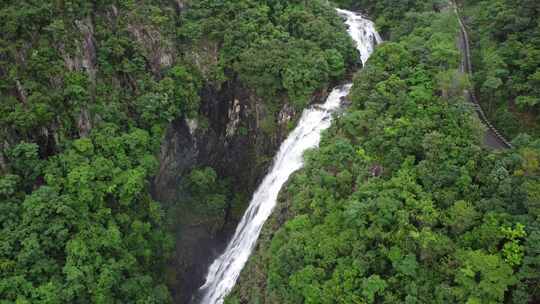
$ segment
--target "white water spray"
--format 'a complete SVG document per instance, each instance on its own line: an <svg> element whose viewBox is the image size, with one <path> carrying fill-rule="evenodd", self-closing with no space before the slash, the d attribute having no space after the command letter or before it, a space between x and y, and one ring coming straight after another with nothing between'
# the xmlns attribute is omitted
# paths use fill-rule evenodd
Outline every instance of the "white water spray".
<svg viewBox="0 0 540 304"><path fill-rule="evenodd" d="M234 286L257 240L263 226L275 207L280 190L291 174L303 166L303 153L308 149L318 147L322 131L330 127L333 112L341 105L342 98L348 95L352 84L348 84L334 89L322 106L317 106L304 110L298 125L282 144L271 169L254 194L249 206L239 224L234 235L223 254L215 260L209 269L205 284L199 289L202 296L200 304L222 304L226 296ZM346 19L346 23L349 27L348 32L356 43L361 59L364 64L372 53L376 44L382 41L372 22L353 12L338 9L338 13Z"/></svg>
<svg viewBox="0 0 540 304"><path fill-rule="evenodd" d="M357 13L341 9L337 9L338 14L346 18L345 22L348 27L348 32L351 37L356 43L356 48L358 49L362 63L365 64L372 53L373 53L375 46L383 41L381 37L375 28L375 24L370 20L365 18Z"/></svg>

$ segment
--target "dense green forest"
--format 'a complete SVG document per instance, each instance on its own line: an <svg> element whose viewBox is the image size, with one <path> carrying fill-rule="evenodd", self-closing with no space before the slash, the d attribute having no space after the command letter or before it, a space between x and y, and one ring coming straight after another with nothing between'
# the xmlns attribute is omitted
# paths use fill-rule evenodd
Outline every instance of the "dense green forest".
<svg viewBox="0 0 540 304"><path fill-rule="evenodd" d="M540 139L523 134L514 139L515 149L492 152L482 145L484 128L463 96L463 90L470 82L458 72L460 57L457 47L458 27L456 15L447 2L423 1L347 1L349 5L367 8L390 41L380 45L361 72L355 77L350 107L324 136L320 149L308 152L305 168L293 177L281 196L279 206L266 226L254 255L250 260L227 303L537 303L540 299ZM531 47L529 57L539 50ZM525 25L520 35L528 35ZM523 89L528 94L535 94L533 90ZM489 7L493 2L483 1Z"/></svg>
<svg viewBox="0 0 540 304"><path fill-rule="evenodd" d="M299 111L312 101L312 97L341 81L359 60L341 19L327 0L138 0L86 1L0 0L0 303L171 303L178 280L168 278L179 223L189 216L206 223L207 229L218 230L230 213L242 214L247 198L232 192L231 181L210 166L197 167L181 179L182 196L172 207L154 199L151 182L160 168L159 155L167 132L177 120L194 120L203 130L214 117L206 117L205 92L239 82L258 96L269 113L259 125L267 135L275 132L280 108L288 104ZM282 194L279 210L266 227L258 247L228 303L531 303L540 302L540 146L538 118L540 94L539 2L532 0L480 0L458 3L472 34L475 75L471 80L458 72L457 21L447 0L338 0L337 5L370 13L386 41L355 78L350 107L324 136L320 149L306 154L306 167L294 176ZM489 151L482 146L483 127L462 97L463 88L474 86L491 119L515 141L513 150ZM241 126L238 137L249 137L247 129ZM189 280L192 273L179 273Z"/></svg>
<svg viewBox="0 0 540 304"><path fill-rule="evenodd" d="M489 117L507 137L512 138L521 133L528 133L539 137L540 133L539 115L540 111L540 22L540 2L535 0L491 0L489 1L462 1L460 8L463 12L470 32L473 46L473 67L476 71L473 82L483 105Z"/></svg>
<svg viewBox="0 0 540 304"><path fill-rule="evenodd" d="M341 79L348 67L357 62L354 49L341 20L324 1L233 0L157 1L80 1L2 0L0 9L0 303L164 303L172 301L164 273L173 245L172 228L166 220L169 211L150 196L150 182L159 167L157 155L166 129L173 120L185 118L205 121L200 107L202 87L221 85L234 79L239 79L258 93L270 107L289 102L301 109L314 93ZM223 212L226 189L212 186L217 183L226 185L212 168L201 168L191 173L186 180L189 205L210 216Z"/></svg>

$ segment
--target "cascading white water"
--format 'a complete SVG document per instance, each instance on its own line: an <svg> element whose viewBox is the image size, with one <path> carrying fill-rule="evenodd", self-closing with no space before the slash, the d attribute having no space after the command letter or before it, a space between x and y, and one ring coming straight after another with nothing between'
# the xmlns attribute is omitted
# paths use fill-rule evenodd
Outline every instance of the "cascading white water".
<svg viewBox="0 0 540 304"><path fill-rule="evenodd" d="M226 296L234 286L257 240L262 228L275 206L280 189L292 173L301 168L303 164L303 153L308 149L318 146L322 131L330 127L333 112L340 106L342 98L348 95L352 84L348 84L334 89L322 106L317 106L304 110L298 125L282 144L271 169L254 194L249 206L240 222L232 239L223 254L215 260L209 269L205 284L200 288L201 304L221 304ZM365 63L373 51L375 45L382 41L372 22L353 12L339 9L338 13L345 18L349 33L357 45L361 60Z"/></svg>
<svg viewBox="0 0 540 304"><path fill-rule="evenodd" d="M375 46L383 41L381 37L375 28L375 24L371 21L356 13L347 10L337 9L337 12L347 20L345 22L348 27L348 32L352 39L356 42L356 46L359 52L362 63L365 64L370 56L373 52Z"/></svg>

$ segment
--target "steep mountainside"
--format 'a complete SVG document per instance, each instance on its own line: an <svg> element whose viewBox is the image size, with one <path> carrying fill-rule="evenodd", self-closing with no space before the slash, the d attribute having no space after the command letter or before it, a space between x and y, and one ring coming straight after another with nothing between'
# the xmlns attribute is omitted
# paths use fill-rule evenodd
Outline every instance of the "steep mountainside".
<svg viewBox="0 0 540 304"><path fill-rule="evenodd" d="M539 114L540 108L540 22L540 2L532 0L498 0L494 1L459 1L462 12L471 35L473 55L473 66L476 71L473 83L490 118L506 136L513 138L520 133L528 133L535 136L540 136Z"/></svg>
<svg viewBox="0 0 540 304"><path fill-rule="evenodd" d="M359 6L363 5L386 27L385 36L392 39L379 47L356 78L350 98L353 104L335 123L323 139L320 149L308 153L306 167L293 177L282 193L278 207L264 229L256 249L227 303L537 303L540 299L540 212L540 140L523 135L514 140L514 149L493 153L483 147L484 128L463 96L463 90L469 86L466 77L459 72L460 55L457 47L459 26L455 15L446 2L432 1L348 1Z"/></svg>
<svg viewBox="0 0 540 304"><path fill-rule="evenodd" d="M306 167L291 178L280 197L278 207L264 229L255 251L227 303L539 303L540 297L540 145L538 119L540 92L539 2L535 0L482 0L456 1L471 37L473 79L459 71L458 23L450 2L443 0L235 0L2 0L0 6L0 303L189 303L193 292L203 283L204 272L228 239L281 142L295 124L302 109L327 97L328 89L343 81L360 65L354 46L332 5L361 10L371 16L386 40L355 78L349 107L323 136L320 149L306 153ZM513 149L491 151L481 144L485 129L462 94L473 86L490 120L512 140Z"/></svg>
<svg viewBox="0 0 540 304"><path fill-rule="evenodd" d="M0 301L24 303L123 302L159 303L188 300L191 292L200 282L206 264L245 207L246 199L264 172L278 144L295 122L297 113L306 105L324 97L329 84L340 81L349 66L356 64L354 50L341 21L325 1L223 1L219 0L167 1L25 1L4 1L0 9L0 212Z"/></svg>

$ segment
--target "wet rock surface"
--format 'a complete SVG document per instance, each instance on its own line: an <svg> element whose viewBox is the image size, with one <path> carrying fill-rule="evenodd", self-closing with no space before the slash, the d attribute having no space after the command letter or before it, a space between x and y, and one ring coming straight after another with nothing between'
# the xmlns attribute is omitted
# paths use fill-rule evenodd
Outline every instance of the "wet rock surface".
<svg viewBox="0 0 540 304"><path fill-rule="evenodd" d="M195 119L180 118L172 122L163 141L159 157L160 169L153 181L153 196L167 208L182 202L183 193L180 186L185 176L195 168L210 166L221 176L231 179L231 193L252 193L266 172L277 149L288 133L290 125L298 118L298 112L283 99L275 101L282 105L276 114L269 110L266 102L240 83L233 80L218 87L207 85L203 90L199 118ZM174 232L176 239L175 255L171 262L171 272L168 276L175 303L187 303L195 291L203 284L208 266L217 255L221 253L234 230L239 219L232 215L230 209L217 224L223 228L216 231L206 222L194 223L189 221L180 221ZM322 91L313 96L312 103L319 103L325 100L329 93ZM268 130L263 128L263 120L274 120L274 129ZM182 206L175 206L181 210Z"/></svg>

